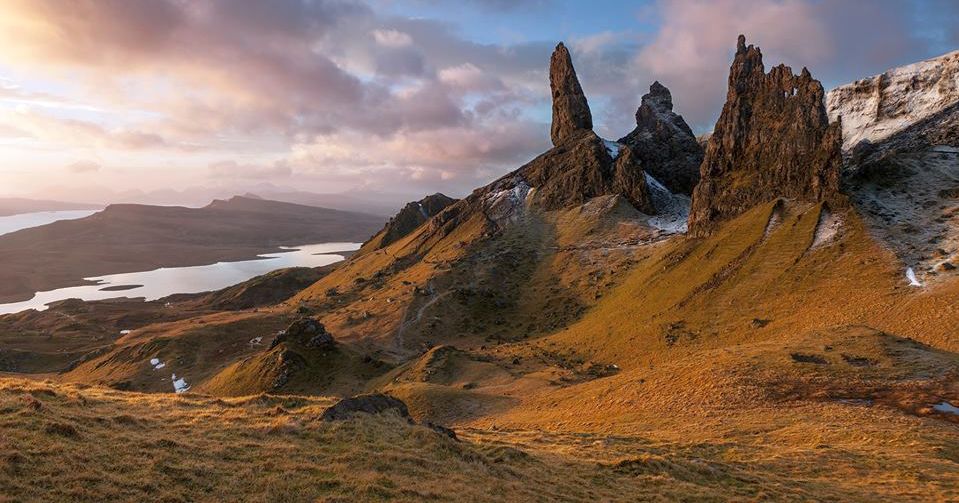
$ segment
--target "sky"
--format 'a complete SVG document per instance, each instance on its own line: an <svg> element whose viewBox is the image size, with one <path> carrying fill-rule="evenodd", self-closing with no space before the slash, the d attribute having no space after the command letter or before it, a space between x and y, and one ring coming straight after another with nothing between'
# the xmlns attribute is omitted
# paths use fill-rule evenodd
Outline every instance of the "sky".
<svg viewBox="0 0 959 503"><path fill-rule="evenodd" d="M739 32L762 49L767 68L782 62L798 71L805 65L827 89L902 65L959 49L959 2L951 0L653 0L649 1L487 0L0 0L0 195L105 203L142 201L198 204L213 197L268 190L377 194L407 200L438 191L458 197L520 166L549 147L548 55L559 40L569 46L599 134L614 140L631 131L639 100L655 79L671 89L675 108L699 134L710 131L725 98L728 69Z"/></svg>

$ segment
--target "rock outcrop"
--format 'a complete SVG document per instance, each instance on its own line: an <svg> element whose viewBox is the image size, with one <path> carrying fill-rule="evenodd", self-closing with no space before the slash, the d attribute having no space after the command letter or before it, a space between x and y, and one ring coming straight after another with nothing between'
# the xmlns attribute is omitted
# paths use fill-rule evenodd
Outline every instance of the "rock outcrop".
<svg viewBox="0 0 959 503"><path fill-rule="evenodd" d="M874 144L880 143L916 124L931 118L959 104L959 50L936 58L888 70L881 74L838 87L827 94L827 108L830 118L834 120L842 119L843 135L843 149L848 152L864 141Z"/></svg>
<svg viewBox="0 0 959 503"><path fill-rule="evenodd" d="M630 146L636 155L643 170L655 178L672 192L690 195L699 180L699 171L703 158L703 148L684 119L673 111L673 105L670 91L657 81L650 86L650 92L642 97L641 104L636 113L637 127L618 142Z"/></svg>
<svg viewBox="0 0 959 503"><path fill-rule="evenodd" d="M561 42L556 47L551 58L549 75L552 97L552 115L551 138L554 146L559 146L567 140L581 132L592 130L593 125L590 109L572 64L571 57L565 45Z"/></svg>
<svg viewBox="0 0 959 503"><path fill-rule="evenodd" d="M372 240L378 240L376 248L383 248L403 238L434 216L458 200L439 193L435 193L420 200L408 203L402 210L395 215Z"/></svg>
<svg viewBox="0 0 959 503"><path fill-rule="evenodd" d="M530 206L549 211L581 205L594 197L611 194L620 194L640 211L649 214L655 213L643 171L636 156L631 149L623 145L604 140L591 131L586 131L574 138L542 154L507 177L493 184L494 195L508 189L500 188L497 184L515 187L525 184L528 188L524 196Z"/></svg>
<svg viewBox="0 0 959 503"><path fill-rule="evenodd" d="M824 104L824 89L805 67L797 77L788 66L780 65L765 73L760 49L751 45L746 47L744 36L740 35L736 54L730 72L727 99L713 133L708 142L700 173L702 179L693 192L689 229L692 235L706 235L720 221L733 217L760 203L782 197L811 201L830 199L838 194L841 165L841 132L839 123L830 124Z"/></svg>
<svg viewBox="0 0 959 503"><path fill-rule="evenodd" d="M296 320L290 324L288 328L275 338L271 344L271 348L275 347L282 343L289 342L295 343L308 348L317 348L332 347L335 343L333 336L326 329L324 325L313 318L305 317Z"/></svg>
<svg viewBox="0 0 959 503"><path fill-rule="evenodd" d="M320 418L323 421L335 421L348 420L358 414L364 414L375 415L389 413L393 413L412 424L413 420L405 403L397 398L383 394L367 394L342 399L338 402L324 411Z"/></svg>

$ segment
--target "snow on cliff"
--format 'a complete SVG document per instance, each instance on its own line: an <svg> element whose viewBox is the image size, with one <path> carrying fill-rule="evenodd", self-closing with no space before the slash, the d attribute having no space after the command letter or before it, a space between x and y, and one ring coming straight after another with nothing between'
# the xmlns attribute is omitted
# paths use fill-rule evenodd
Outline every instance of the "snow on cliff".
<svg viewBox="0 0 959 503"><path fill-rule="evenodd" d="M827 110L831 121L842 118L843 138L843 150L850 150L863 140L877 143L921 120L932 116L946 108L959 102L959 50L939 57L892 69L878 75L841 86L829 92L827 96Z"/></svg>

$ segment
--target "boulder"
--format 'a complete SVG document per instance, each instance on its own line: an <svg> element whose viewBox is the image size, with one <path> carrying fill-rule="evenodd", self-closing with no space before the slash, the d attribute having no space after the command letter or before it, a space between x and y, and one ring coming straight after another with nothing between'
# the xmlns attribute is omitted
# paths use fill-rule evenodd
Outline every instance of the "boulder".
<svg viewBox="0 0 959 503"><path fill-rule="evenodd" d="M325 410L320 419L324 421L332 421L347 420L358 414L365 414L376 415L388 413L393 413L413 424L413 420L405 403L397 398L383 394L366 394L342 399L334 405Z"/></svg>

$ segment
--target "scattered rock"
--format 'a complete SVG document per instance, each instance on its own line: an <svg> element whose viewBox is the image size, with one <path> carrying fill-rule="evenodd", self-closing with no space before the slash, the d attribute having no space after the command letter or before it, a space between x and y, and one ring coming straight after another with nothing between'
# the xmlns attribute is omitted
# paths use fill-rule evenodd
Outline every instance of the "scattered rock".
<svg viewBox="0 0 959 503"><path fill-rule="evenodd" d="M841 354L843 360L851 365L860 367L873 366L877 365L878 363L876 360L866 357L857 356L853 355Z"/></svg>
<svg viewBox="0 0 959 503"><path fill-rule="evenodd" d="M459 441L455 431L447 427L434 423L430 421L423 422L423 425L432 430L436 432L446 436L455 441Z"/></svg>
<svg viewBox="0 0 959 503"><path fill-rule="evenodd" d="M794 361L802 363L827 364L828 362L826 359L818 355L798 353L791 353L791 357Z"/></svg>
<svg viewBox="0 0 959 503"><path fill-rule="evenodd" d="M79 436L79 433L75 426L64 423L54 422L56 423L49 423L45 428L45 433L58 435L70 438L75 438Z"/></svg>

